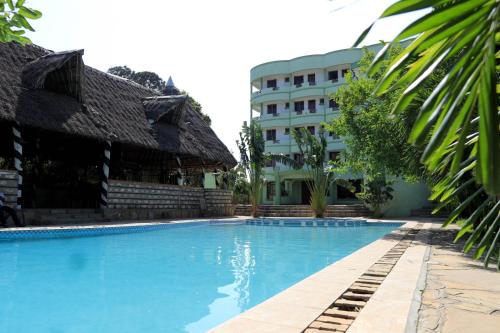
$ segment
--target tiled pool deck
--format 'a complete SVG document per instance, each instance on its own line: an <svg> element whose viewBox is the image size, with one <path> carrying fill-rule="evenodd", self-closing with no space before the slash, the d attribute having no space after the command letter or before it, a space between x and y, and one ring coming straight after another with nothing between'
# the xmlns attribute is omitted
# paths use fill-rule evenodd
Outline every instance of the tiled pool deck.
<svg viewBox="0 0 500 333"><path fill-rule="evenodd" d="M440 224L432 221L400 220L404 225L389 234L299 282L282 292L211 330L210 333L240 332L278 332L282 333L303 332L364 273L398 243L410 229L418 229L409 247L405 248L388 275L384 278L345 332L370 333L385 332L472 332L493 332L500 327L500 273L480 268L480 264L461 254L456 246L450 246L451 235L444 240L435 236L440 230ZM123 232L123 228L162 228L166 225L211 221L213 219L154 221L146 223L128 222L69 226L0 229L0 238L4 232L12 233L18 231L20 235L27 232L42 234L53 231L83 234ZM224 222L239 222L249 218L227 218ZM372 223L397 222L389 220L367 220ZM334 332L325 329L317 332ZM310 327L306 332L315 332ZM352 222L357 219L344 219ZM273 223L279 223L277 218Z"/></svg>

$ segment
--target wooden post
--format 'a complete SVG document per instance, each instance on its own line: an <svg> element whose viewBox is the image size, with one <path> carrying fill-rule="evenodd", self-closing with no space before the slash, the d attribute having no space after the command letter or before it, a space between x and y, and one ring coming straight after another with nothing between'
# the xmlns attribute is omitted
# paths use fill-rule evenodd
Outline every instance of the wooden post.
<svg viewBox="0 0 500 333"><path fill-rule="evenodd" d="M177 156L176 155L177 168L178 166L177 173L177 179L178 185L184 185L184 181L182 171L182 166L180 158Z"/></svg>
<svg viewBox="0 0 500 333"><path fill-rule="evenodd" d="M101 177L101 189L100 204L101 208L107 208L108 204L108 183L110 167L111 142L109 140L105 142L103 165L103 167Z"/></svg>
<svg viewBox="0 0 500 333"><path fill-rule="evenodd" d="M20 128L18 124L14 124L12 127L13 136L14 152L14 160L15 168L17 172L17 203L16 207L18 210L22 209L22 195L23 177L22 158L23 152L21 132Z"/></svg>

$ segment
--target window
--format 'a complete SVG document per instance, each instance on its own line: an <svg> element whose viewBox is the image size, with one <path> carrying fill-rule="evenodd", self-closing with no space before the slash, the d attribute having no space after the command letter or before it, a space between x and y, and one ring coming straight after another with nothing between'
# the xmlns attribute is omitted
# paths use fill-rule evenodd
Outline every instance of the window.
<svg viewBox="0 0 500 333"><path fill-rule="evenodd" d="M304 101L296 101L298 102L294 102L294 110L297 112L302 112L304 109Z"/></svg>
<svg viewBox="0 0 500 333"><path fill-rule="evenodd" d="M300 76L294 76L294 85L299 86L301 86L304 82L304 76L302 75Z"/></svg>
<svg viewBox="0 0 500 333"><path fill-rule="evenodd" d="M269 141L275 141L276 139L276 129L270 129L272 130L267 130L266 133L266 140Z"/></svg>
<svg viewBox="0 0 500 333"><path fill-rule="evenodd" d="M315 135L315 126L308 126L307 129L312 135Z"/></svg>
<svg viewBox="0 0 500 333"><path fill-rule="evenodd" d="M312 113L316 111L316 100L308 100L308 110Z"/></svg>
<svg viewBox="0 0 500 333"><path fill-rule="evenodd" d="M302 127L296 127L295 126L294 131L298 137L302 137L302 130L301 132Z"/></svg>
<svg viewBox="0 0 500 333"><path fill-rule="evenodd" d="M285 128L284 133L286 135L290 135L290 128Z"/></svg>
<svg viewBox="0 0 500 333"><path fill-rule="evenodd" d="M324 98L321 98L319 101L319 105L324 105Z"/></svg>
<svg viewBox="0 0 500 333"><path fill-rule="evenodd" d="M267 114L277 114L277 105L275 104L271 104L267 105Z"/></svg>
<svg viewBox="0 0 500 333"><path fill-rule="evenodd" d="M338 105L336 101L332 99L330 99L329 102L329 107L333 109L338 109L339 106Z"/></svg>
<svg viewBox="0 0 500 333"><path fill-rule="evenodd" d="M337 82L338 80L338 71L336 70L332 71L329 71L328 74L328 80L332 81L333 82Z"/></svg>
<svg viewBox="0 0 500 333"><path fill-rule="evenodd" d="M284 81L285 83L289 83L290 82L290 78L289 77L285 77Z"/></svg>
<svg viewBox="0 0 500 333"><path fill-rule="evenodd" d="M334 132L330 131L329 133L330 134L328 135L334 139L339 139L340 137Z"/></svg>
<svg viewBox="0 0 500 333"><path fill-rule="evenodd" d="M273 182L267 182L266 185L266 199L269 200L273 200L275 193L275 183Z"/></svg>
<svg viewBox="0 0 500 333"><path fill-rule="evenodd" d="M342 77L344 78L348 72L350 70L348 69L342 69L341 73L342 71Z"/></svg>
<svg viewBox="0 0 500 333"><path fill-rule="evenodd" d="M277 88L277 80L275 79L271 79L273 80L267 80L267 88Z"/></svg>
<svg viewBox="0 0 500 333"><path fill-rule="evenodd" d="M265 163L265 167L275 167L275 161L273 160L266 160Z"/></svg>
<svg viewBox="0 0 500 333"><path fill-rule="evenodd" d="M290 105L289 101L288 103L287 101L285 104L285 109L289 109Z"/></svg>
<svg viewBox="0 0 500 333"><path fill-rule="evenodd" d="M334 161L335 161L339 160L340 154L340 152L338 151L330 151L329 154L329 160Z"/></svg>
<svg viewBox="0 0 500 333"><path fill-rule="evenodd" d="M316 83L315 75L313 72L312 74L308 74L308 81L309 85L315 85Z"/></svg>
<svg viewBox="0 0 500 333"><path fill-rule="evenodd" d="M303 155L298 153L295 153L294 156L294 161L300 164L304 163L303 162Z"/></svg>

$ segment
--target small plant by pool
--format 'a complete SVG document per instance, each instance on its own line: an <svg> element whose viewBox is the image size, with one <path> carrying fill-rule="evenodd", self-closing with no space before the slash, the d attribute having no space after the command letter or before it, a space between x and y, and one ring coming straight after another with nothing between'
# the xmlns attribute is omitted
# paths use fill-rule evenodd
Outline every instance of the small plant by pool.
<svg viewBox="0 0 500 333"><path fill-rule="evenodd" d="M4 231L0 235L0 332L203 332L265 300L304 278L390 232L401 224L371 224L360 221L330 220L278 220L271 219L229 223L187 223L127 229L101 231L91 236L88 231L50 231L19 234Z"/></svg>

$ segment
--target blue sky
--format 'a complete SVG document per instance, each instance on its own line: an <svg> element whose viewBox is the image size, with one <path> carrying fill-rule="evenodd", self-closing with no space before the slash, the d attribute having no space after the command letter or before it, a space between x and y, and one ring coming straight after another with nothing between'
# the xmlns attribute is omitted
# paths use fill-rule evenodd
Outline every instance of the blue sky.
<svg viewBox="0 0 500 333"><path fill-rule="evenodd" d="M232 152L237 153L235 142L243 121L249 118L249 72L252 67L263 62L291 58L308 54L324 53L350 47L359 35L394 0L153 0L133 1L129 0L28 0L27 5L42 11L44 17L32 23L37 32L29 34L34 43L55 51L74 49L85 49L84 63L104 71L114 65L126 65L137 71L146 70L156 72L166 80L171 74L177 87L185 90L202 104L204 110L212 119L212 127ZM390 39L416 17L407 15L380 22L366 40L366 45Z"/></svg>

